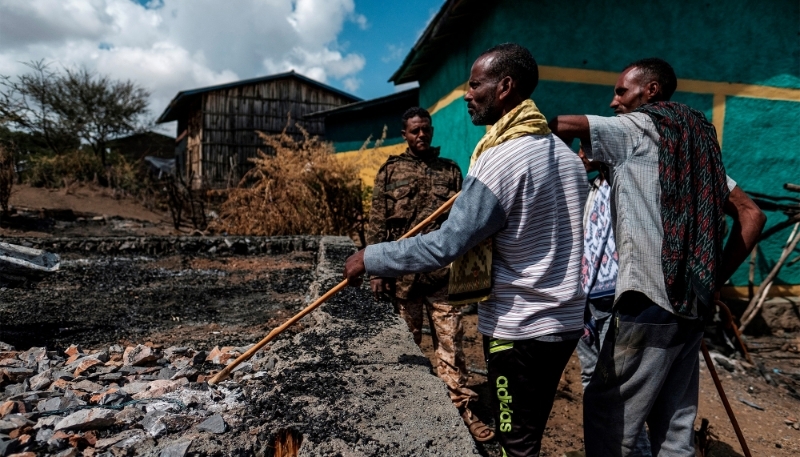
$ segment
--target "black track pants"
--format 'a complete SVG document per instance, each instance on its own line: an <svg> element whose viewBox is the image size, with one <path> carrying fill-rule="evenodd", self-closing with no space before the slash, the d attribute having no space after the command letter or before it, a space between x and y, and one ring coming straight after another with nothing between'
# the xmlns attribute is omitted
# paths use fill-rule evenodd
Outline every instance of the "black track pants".
<svg viewBox="0 0 800 457"><path fill-rule="evenodd" d="M555 395L561 375L577 344L578 339L559 342L543 342L535 340L518 340L514 341L495 339L484 336L484 352L487 363L490 388L494 393L493 404L496 435L506 457L535 457L539 455L542 437L554 400Z"/></svg>

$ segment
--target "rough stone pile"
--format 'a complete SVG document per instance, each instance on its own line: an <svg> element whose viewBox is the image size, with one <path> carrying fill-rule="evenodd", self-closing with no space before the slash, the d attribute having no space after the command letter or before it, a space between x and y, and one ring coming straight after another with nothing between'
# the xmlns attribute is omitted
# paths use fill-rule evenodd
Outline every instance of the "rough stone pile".
<svg viewBox="0 0 800 457"><path fill-rule="evenodd" d="M71 238L15 238L15 244L61 253L78 253L87 254L92 253L110 255L157 255L180 254L238 255L277 254L298 251L314 251L318 249L319 237L315 236L254 237L234 236L201 236L190 237L93 237Z"/></svg>
<svg viewBox="0 0 800 457"><path fill-rule="evenodd" d="M161 348L151 344L124 348L116 344L104 350L85 352L78 346L71 346L63 354L36 347L22 352L0 342L0 456L25 456L46 455L69 456L118 456L139 454L143 447L152 449L149 454L172 457L185 455L192 443L191 434L222 434L238 421L235 413L243 408L241 387L234 383L227 383L225 387L208 385L205 381L213 371L217 370L249 348L215 348L208 353L184 347ZM264 372L254 372L252 361L238 366L233 378L241 380L263 377Z"/></svg>

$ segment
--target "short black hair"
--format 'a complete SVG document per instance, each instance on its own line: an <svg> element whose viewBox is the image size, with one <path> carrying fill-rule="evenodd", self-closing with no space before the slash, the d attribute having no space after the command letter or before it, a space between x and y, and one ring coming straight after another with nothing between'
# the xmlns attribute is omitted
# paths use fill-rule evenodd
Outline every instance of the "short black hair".
<svg viewBox="0 0 800 457"><path fill-rule="evenodd" d="M623 71L633 68L640 69L644 75L649 79L647 82L654 80L658 82L661 87L662 95L667 102L674 93L677 87L677 78L674 69L669 63L662 59L658 58L645 58L634 62L626 66Z"/></svg>
<svg viewBox="0 0 800 457"><path fill-rule="evenodd" d="M423 119L431 120L431 116L429 112L425 109L417 106L409 108L404 112L401 118L402 125L405 130L405 128L408 120L414 117L419 117Z"/></svg>
<svg viewBox="0 0 800 457"><path fill-rule="evenodd" d="M516 43L504 43L495 46L483 52L479 58L493 53L495 57L490 68L487 69L489 76L499 80L509 75L515 82L519 92L524 98L529 98L538 84L539 78L538 65L530 51L526 48Z"/></svg>

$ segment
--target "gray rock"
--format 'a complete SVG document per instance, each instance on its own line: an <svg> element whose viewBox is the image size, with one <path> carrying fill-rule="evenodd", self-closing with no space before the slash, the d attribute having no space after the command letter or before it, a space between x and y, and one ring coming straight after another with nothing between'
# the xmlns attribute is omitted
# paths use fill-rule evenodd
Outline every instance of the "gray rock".
<svg viewBox="0 0 800 457"><path fill-rule="evenodd" d="M159 437L167 432L167 427L162 420L168 414L164 411L153 411L146 414L141 423L144 430L151 436L155 438Z"/></svg>
<svg viewBox="0 0 800 457"><path fill-rule="evenodd" d="M95 449L101 451L112 446L116 444L132 438L136 441L140 441L143 436L142 430L125 430L117 434L110 436L106 438L99 439L95 444Z"/></svg>
<svg viewBox="0 0 800 457"><path fill-rule="evenodd" d="M52 370L47 369L34 376L29 379L31 389L35 391L45 389L52 383L51 374L52 374Z"/></svg>
<svg viewBox="0 0 800 457"><path fill-rule="evenodd" d="M113 448L124 450L129 450L139 445L144 441L148 439L148 436L141 431L137 430L130 432L135 432L128 435L123 439L114 444ZM113 454L118 455L117 452ZM121 454L124 455L129 455L127 454Z"/></svg>
<svg viewBox="0 0 800 457"><path fill-rule="evenodd" d="M98 404L103 405L119 405L126 402L131 400L131 397L123 390L117 390L119 391L102 396Z"/></svg>
<svg viewBox="0 0 800 457"><path fill-rule="evenodd" d="M198 425L197 429L201 431L205 431L216 434L220 434L226 432L227 426L222 416L218 414L215 414L210 417Z"/></svg>
<svg viewBox="0 0 800 457"><path fill-rule="evenodd" d="M47 358L47 353L46 348L42 347L33 347L18 356L19 359L23 362L26 367L31 368L38 368L39 362Z"/></svg>
<svg viewBox="0 0 800 457"><path fill-rule="evenodd" d="M102 392L106 388L102 385L88 380L84 380L73 384L72 389L79 390L91 393L97 393Z"/></svg>
<svg viewBox="0 0 800 457"><path fill-rule="evenodd" d="M158 356L152 348L144 345L137 345L136 347L127 349L123 356L123 364L130 366L141 366L158 360Z"/></svg>
<svg viewBox="0 0 800 457"><path fill-rule="evenodd" d="M244 362L235 367L233 371L233 372L252 373L253 371L253 364L249 362Z"/></svg>
<svg viewBox="0 0 800 457"><path fill-rule="evenodd" d="M6 434L15 429L19 427L16 424L11 421L5 420L0 420L0 433L4 433Z"/></svg>
<svg viewBox="0 0 800 457"><path fill-rule="evenodd" d="M177 370L169 367L165 367L160 370L157 375L157 379L164 380L168 380L173 379L173 377L177 372Z"/></svg>
<svg viewBox="0 0 800 457"><path fill-rule="evenodd" d="M177 371L172 377L171 380L176 380L182 378L186 378L190 380L196 380L199 373L199 371L191 366L187 366Z"/></svg>
<svg viewBox="0 0 800 457"><path fill-rule="evenodd" d="M37 422L33 427L35 429L48 428L52 428L63 418L58 416L52 415L54 416L47 416L39 418Z"/></svg>
<svg viewBox="0 0 800 457"><path fill-rule="evenodd" d="M5 397L13 397L21 394L25 392L26 388L25 382L18 384L11 384L5 387Z"/></svg>
<svg viewBox="0 0 800 457"><path fill-rule="evenodd" d="M192 440L174 443L167 446L160 451L159 457L184 457L192 443Z"/></svg>
<svg viewBox="0 0 800 457"><path fill-rule="evenodd" d="M98 408L80 410L69 415L63 419L55 426L55 430L83 430L100 429L108 427L115 424L115 413L111 410Z"/></svg>
<svg viewBox="0 0 800 457"><path fill-rule="evenodd" d="M115 382L120 381L123 377L124 376L120 373L115 372L111 373L103 374L99 376L99 380L110 382Z"/></svg>
<svg viewBox="0 0 800 457"><path fill-rule="evenodd" d="M123 353L125 348L120 345L113 345L109 347L108 352L111 353Z"/></svg>
<svg viewBox="0 0 800 457"><path fill-rule="evenodd" d="M183 347L173 346L168 348L164 351L164 355L169 359L170 359L175 355L182 355L186 354L189 350L189 348L187 347Z"/></svg>
<svg viewBox="0 0 800 457"><path fill-rule="evenodd" d="M65 366L63 369L71 374L83 363L90 359L94 359L103 362L102 358L104 357L107 361L107 355L105 352L101 352L95 354L84 356Z"/></svg>
<svg viewBox="0 0 800 457"><path fill-rule="evenodd" d="M67 381L72 381L74 378L73 373L72 371L60 370L56 370L58 371L54 371L51 377L53 381L61 379L63 379Z"/></svg>
<svg viewBox="0 0 800 457"><path fill-rule="evenodd" d="M69 399L62 397L53 397L46 399L39 402L36 407L37 411L44 412L56 411L64 408L69 404Z"/></svg>
<svg viewBox="0 0 800 457"><path fill-rule="evenodd" d="M47 442L55 434L54 430L47 428L40 428L36 434L35 439L38 442Z"/></svg>
<svg viewBox="0 0 800 457"><path fill-rule="evenodd" d="M6 456L11 454L15 452L18 447L18 444L17 440L12 440L0 439L0 456Z"/></svg>
<svg viewBox="0 0 800 457"><path fill-rule="evenodd" d="M22 427L26 425L34 425L34 422L30 421L24 416L20 414L7 414L0 422L0 433L7 433L15 429Z"/></svg>
<svg viewBox="0 0 800 457"><path fill-rule="evenodd" d="M139 409L135 407L131 406L126 406L123 410L118 412L115 416L115 420L119 423L128 425L139 422L144 417L144 413Z"/></svg>
<svg viewBox="0 0 800 457"><path fill-rule="evenodd" d="M70 448L62 451L54 455L54 457L76 457L80 454L77 448Z"/></svg>
<svg viewBox="0 0 800 457"><path fill-rule="evenodd" d="M149 382L133 382L124 386L123 389L125 392L131 395L134 395L140 392L147 390L150 384Z"/></svg>

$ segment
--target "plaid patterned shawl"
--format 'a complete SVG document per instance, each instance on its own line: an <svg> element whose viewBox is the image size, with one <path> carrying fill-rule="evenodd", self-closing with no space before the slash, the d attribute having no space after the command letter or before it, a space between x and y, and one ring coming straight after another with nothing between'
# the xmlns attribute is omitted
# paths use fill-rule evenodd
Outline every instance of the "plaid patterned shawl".
<svg viewBox="0 0 800 457"><path fill-rule="evenodd" d="M691 315L694 297L702 304L710 305L717 286L717 272L722 259L725 225L723 206L727 200L729 191L715 130L702 113L685 105L673 102L658 102L641 106L636 110L650 116L660 134L659 169L661 192L661 215L664 232L661 255L663 272L668 296L676 314Z"/></svg>

